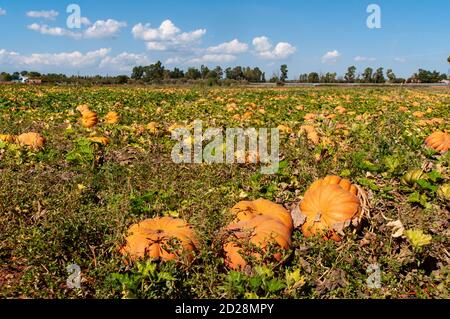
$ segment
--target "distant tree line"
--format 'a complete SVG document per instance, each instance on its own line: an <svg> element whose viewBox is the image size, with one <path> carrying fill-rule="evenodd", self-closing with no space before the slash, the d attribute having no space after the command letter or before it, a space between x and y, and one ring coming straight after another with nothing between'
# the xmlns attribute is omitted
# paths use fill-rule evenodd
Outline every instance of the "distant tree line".
<svg viewBox="0 0 450 319"><path fill-rule="evenodd" d="M64 74L43 74L25 71L10 74L5 72L0 73L0 82L19 81L20 77L39 78L43 83L60 84L103 85L138 84L187 84L226 85L253 83L267 83L265 72L257 67L252 68L239 66L229 67L224 70L219 65L212 69L204 65L199 68L193 67L183 70L178 68L170 69L164 67L162 63L159 61L147 66L137 66L133 68L131 76L124 75L112 76L68 76ZM277 74L273 74L268 81L282 85L287 82L292 83L373 83L377 84L390 83L436 83L448 78L446 74L435 71L420 69L407 79L396 76L392 69L388 69L384 73L384 68L380 67L375 70L368 67L358 74L356 66L349 66L344 76L339 76L335 73L328 72L324 74L314 72L301 74L296 80L288 80L288 66L284 63ZM450 55L447 60L450 64Z"/></svg>
<svg viewBox="0 0 450 319"><path fill-rule="evenodd" d="M354 65L347 69L347 71L343 77L337 77L337 73L330 73L320 74L316 72L312 72L308 74L301 74L296 82L303 83L373 83L377 84L390 83L437 83L443 80L447 79L447 75L443 73L442 74L436 71L429 71L421 69L416 73L414 73L411 77L407 79L396 76L392 69L389 69L384 72L384 68L381 67L375 70L369 67L359 74L356 73L357 69Z"/></svg>
<svg viewBox="0 0 450 319"><path fill-rule="evenodd" d="M203 81L209 84L218 84L223 80L242 82L250 82L259 83L266 82L265 75L258 67L254 68L238 66L233 68L229 67L224 70L219 66L211 69L204 65L199 68L191 67L184 71L178 68L171 70L164 67L160 61L148 66L138 66L133 68L131 78L136 81L146 83L152 83L175 82L182 82Z"/></svg>

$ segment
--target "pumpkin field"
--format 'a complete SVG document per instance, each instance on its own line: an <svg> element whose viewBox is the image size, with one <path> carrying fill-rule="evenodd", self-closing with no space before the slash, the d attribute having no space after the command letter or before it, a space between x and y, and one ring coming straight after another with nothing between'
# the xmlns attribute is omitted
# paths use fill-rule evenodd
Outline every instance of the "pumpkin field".
<svg viewBox="0 0 450 319"><path fill-rule="evenodd" d="M450 140L450 89L446 87L364 87L272 88L138 87L130 86L92 87L0 85L0 298L163 298L167 299L266 298L450 298L449 258ZM191 128L194 120L201 120L204 128L278 128L280 133L279 168L275 174L262 174L257 154L246 154L245 163L199 164L175 163L170 155L176 142L170 132L179 127Z"/></svg>

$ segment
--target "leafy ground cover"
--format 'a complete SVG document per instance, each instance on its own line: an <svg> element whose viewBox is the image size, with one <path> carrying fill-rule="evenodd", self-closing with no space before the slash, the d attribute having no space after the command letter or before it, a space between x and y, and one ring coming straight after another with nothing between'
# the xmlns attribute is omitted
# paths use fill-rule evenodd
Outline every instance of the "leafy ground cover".
<svg viewBox="0 0 450 319"><path fill-rule="evenodd" d="M84 88L0 86L0 134L18 135L24 132L39 132L46 138L44 150L35 151L0 140L0 296L30 298L379 298L449 298L449 214L448 210L449 152L442 154L425 147L424 141L432 132L450 130L450 92L448 88L323 88L261 89L239 88L230 89L168 88L161 89L88 87ZM338 243L317 238L305 238L299 230L294 231L291 247L283 264L276 262L255 263L250 271L238 272L226 268L218 232L232 219L228 210L239 201L263 198L279 203L290 209L299 202L311 182L328 175L340 175L361 186L368 194L370 214L358 232L351 233ZM259 165L197 164L174 164L170 156L174 144L167 130L174 124L189 125L196 119L203 121L204 127L279 127L282 131L280 171L273 175L261 175ZM132 264L126 264L118 251L130 224L156 216L184 217L194 227L200 242L200 248L191 264L145 260ZM76 108L85 103L103 119L108 112L115 111L121 116L118 125L101 122L93 129L83 128ZM73 263L79 265L82 272L81 289L69 289L67 266ZM367 286L375 264L380 271L381 281L379 288ZM108 136L109 144L105 146L88 140L93 136ZM420 170L419 179L404 178L412 170ZM313 127L316 137L305 134L305 125Z"/></svg>

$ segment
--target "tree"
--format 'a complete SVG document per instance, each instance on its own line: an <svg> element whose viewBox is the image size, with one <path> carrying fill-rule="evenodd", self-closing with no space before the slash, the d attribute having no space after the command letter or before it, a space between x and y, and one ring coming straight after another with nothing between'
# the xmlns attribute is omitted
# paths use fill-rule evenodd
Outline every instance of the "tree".
<svg viewBox="0 0 450 319"><path fill-rule="evenodd" d="M308 83L319 83L320 80L319 75L318 73L314 72L310 73L309 72L308 79Z"/></svg>
<svg viewBox="0 0 450 319"><path fill-rule="evenodd" d="M31 72L30 73L29 71L28 76L32 78L37 78L41 77L41 73L33 71Z"/></svg>
<svg viewBox="0 0 450 319"><path fill-rule="evenodd" d="M281 74L280 79L281 82L285 82L287 80L288 76L288 68L286 64L282 64L284 65L281 65L280 70Z"/></svg>
<svg viewBox="0 0 450 319"><path fill-rule="evenodd" d="M417 80L422 83L436 83L442 80L447 78L446 74L440 74L439 72L435 71L431 72L423 69L419 69L418 73L413 74L413 79Z"/></svg>
<svg viewBox="0 0 450 319"><path fill-rule="evenodd" d="M158 61L156 63L146 67L144 67L144 77L145 81L150 82L156 82L161 81L164 77L164 68L161 63L162 62Z"/></svg>
<svg viewBox="0 0 450 319"><path fill-rule="evenodd" d="M386 74L388 78L390 83L395 83L396 81L396 75L394 74L392 69L388 69L386 73Z"/></svg>
<svg viewBox="0 0 450 319"><path fill-rule="evenodd" d="M3 72L0 75L0 82L5 81L3 82L8 82L12 81L12 77L9 73Z"/></svg>
<svg viewBox="0 0 450 319"><path fill-rule="evenodd" d="M210 69L206 66L205 65L201 65L200 70L201 74L201 78L204 79L206 79L209 73L210 73Z"/></svg>
<svg viewBox="0 0 450 319"><path fill-rule="evenodd" d="M171 79L177 79L184 78L184 72L178 68L175 67L172 72L171 70L169 73L169 75Z"/></svg>
<svg viewBox="0 0 450 319"><path fill-rule="evenodd" d="M141 80L144 74L144 67L140 66L137 66L133 68L131 78L135 80Z"/></svg>
<svg viewBox="0 0 450 319"><path fill-rule="evenodd" d="M117 77L117 84L127 84L128 82L128 78L129 80L128 76L124 75L120 75L118 76Z"/></svg>
<svg viewBox="0 0 450 319"><path fill-rule="evenodd" d="M365 69L362 75L363 77L363 82L367 83L371 83L372 81L372 79L373 69L369 67Z"/></svg>
<svg viewBox="0 0 450 319"><path fill-rule="evenodd" d="M307 83L308 81L308 74L304 73L306 74L300 74L298 81L300 83Z"/></svg>
<svg viewBox="0 0 450 319"><path fill-rule="evenodd" d="M385 83L386 81L384 76L383 69L382 67L381 67L377 69L374 75L373 81L376 83Z"/></svg>
<svg viewBox="0 0 450 319"><path fill-rule="evenodd" d="M219 66L217 66L213 71L215 72L218 79L222 79L223 77L223 69Z"/></svg>
<svg viewBox="0 0 450 319"><path fill-rule="evenodd" d="M19 72L14 72L11 77L13 78L10 80L14 81L18 81L20 79L20 75Z"/></svg>
<svg viewBox="0 0 450 319"><path fill-rule="evenodd" d="M354 66L350 66L347 70L347 72L344 77L346 82L349 83L354 83L355 81L356 67Z"/></svg>
<svg viewBox="0 0 450 319"><path fill-rule="evenodd" d="M197 68L191 67L192 68L188 68L187 72L185 74L185 78L193 80L196 80L201 78L201 73Z"/></svg>
<svg viewBox="0 0 450 319"><path fill-rule="evenodd" d="M321 78L321 82L326 83L332 83L336 82L336 78L337 74L335 73L331 73L329 72L327 73L323 76Z"/></svg>

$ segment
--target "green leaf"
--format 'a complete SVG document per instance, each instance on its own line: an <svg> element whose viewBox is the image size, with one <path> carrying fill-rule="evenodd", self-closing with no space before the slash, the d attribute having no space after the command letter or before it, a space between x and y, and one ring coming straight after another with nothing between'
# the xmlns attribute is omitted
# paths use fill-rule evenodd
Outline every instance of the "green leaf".
<svg viewBox="0 0 450 319"><path fill-rule="evenodd" d="M283 282L279 280L274 278L275 279L271 279L268 283L267 281L267 287L268 291L272 293L284 289L286 286Z"/></svg>
<svg viewBox="0 0 450 319"><path fill-rule="evenodd" d="M248 282L249 282L250 288L253 292L257 292L261 286L263 282L262 277L258 276L253 276L255 277L251 277Z"/></svg>
<svg viewBox="0 0 450 319"><path fill-rule="evenodd" d="M432 171L428 173L427 174L428 178L433 182L436 182L443 179L442 175L438 172L433 170L434 171Z"/></svg>
<svg viewBox="0 0 450 319"><path fill-rule="evenodd" d="M425 180L424 179L420 179L415 182L423 189L428 190L434 192L436 191L438 187L436 186L434 186Z"/></svg>

